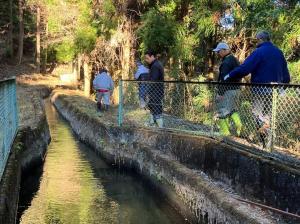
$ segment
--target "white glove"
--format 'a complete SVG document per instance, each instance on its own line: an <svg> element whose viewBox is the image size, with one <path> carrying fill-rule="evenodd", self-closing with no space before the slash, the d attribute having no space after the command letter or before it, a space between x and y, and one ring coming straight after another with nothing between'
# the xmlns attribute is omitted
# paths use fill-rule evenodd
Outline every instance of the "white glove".
<svg viewBox="0 0 300 224"><path fill-rule="evenodd" d="M281 96L281 97L285 95L286 91L285 93L285 89L281 88L279 90L279 96Z"/></svg>
<svg viewBox="0 0 300 224"><path fill-rule="evenodd" d="M224 77L224 81L225 81L229 78L230 78L229 74L228 74Z"/></svg>

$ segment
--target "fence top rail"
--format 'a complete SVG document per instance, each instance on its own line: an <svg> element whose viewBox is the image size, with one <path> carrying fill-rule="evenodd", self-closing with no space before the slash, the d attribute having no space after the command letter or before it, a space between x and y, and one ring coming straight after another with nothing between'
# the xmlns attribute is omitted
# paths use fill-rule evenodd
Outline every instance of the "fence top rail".
<svg viewBox="0 0 300 224"><path fill-rule="evenodd" d="M127 79L121 79L121 81L128 82L134 82L139 83L143 82L148 83L166 83L185 84L196 84L215 85L230 85L249 86L255 86L274 87L293 87L300 88L300 84L295 84L277 83L246 83L228 82L222 82L210 81L212 82L206 81L201 81L203 82L197 81L142 81Z"/></svg>
<svg viewBox="0 0 300 224"><path fill-rule="evenodd" d="M0 77L0 83L11 81L15 81L16 79L16 78L14 75L13 77L9 77L3 78L1 79Z"/></svg>

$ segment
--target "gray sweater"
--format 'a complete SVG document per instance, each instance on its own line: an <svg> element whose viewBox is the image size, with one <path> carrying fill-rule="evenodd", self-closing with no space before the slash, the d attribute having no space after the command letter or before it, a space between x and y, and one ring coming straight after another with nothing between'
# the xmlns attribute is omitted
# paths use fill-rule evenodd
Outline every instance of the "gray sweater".
<svg viewBox="0 0 300 224"><path fill-rule="evenodd" d="M94 89L99 90L101 89L106 90L113 90L114 86L113 80L109 74L110 73L102 72L104 73L97 74L97 75L93 81L93 85Z"/></svg>

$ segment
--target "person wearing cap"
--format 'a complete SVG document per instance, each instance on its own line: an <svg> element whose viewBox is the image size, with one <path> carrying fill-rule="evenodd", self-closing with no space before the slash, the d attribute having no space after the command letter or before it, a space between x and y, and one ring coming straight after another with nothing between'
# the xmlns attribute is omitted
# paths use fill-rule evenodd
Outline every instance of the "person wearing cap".
<svg viewBox="0 0 300 224"><path fill-rule="evenodd" d="M101 69L99 73L98 73L93 81L93 86L96 91L97 104L97 108L99 112L103 110L108 110L110 103L110 97L112 90L113 92L114 85L113 81L110 75L106 69Z"/></svg>
<svg viewBox="0 0 300 224"><path fill-rule="evenodd" d="M224 78L225 81L241 78L251 73L251 83L261 83L265 84L274 83L290 83L290 76L285 58L281 50L276 47L271 41L270 34L264 30L256 34L258 44L256 50L246 59L244 63L227 74ZM271 135L269 134L270 130L270 121L272 105L272 87L264 86L255 86L252 88L253 100L252 108L260 136L264 146L272 142L270 140Z"/></svg>
<svg viewBox="0 0 300 224"><path fill-rule="evenodd" d="M140 106L141 108L145 108L146 106L147 86L147 84L143 82L149 80L149 69L144 66L141 62L142 61L137 60L136 63L137 67L137 71L135 72L134 76L137 81L139 81L138 85L139 87L139 96Z"/></svg>
<svg viewBox="0 0 300 224"><path fill-rule="evenodd" d="M237 135L239 136L241 132L242 127L242 123L239 115L236 110L236 97L238 93L239 89L239 85L233 85L218 85L218 94L216 99L216 103L218 114L217 113L218 119L218 125L220 129L221 134L225 136L230 136L230 118L235 125ZM238 60L234 57L228 44L220 42L217 46L213 51L217 53L222 60L219 70L218 82L225 82L224 78L228 73L234 69L239 66ZM240 82L239 77L230 81L236 83Z"/></svg>
<svg viewBox="0 0 300 224"><path fill-rule="evenodd" d="M256 50L245 60L245 62L227 74L224 78L226 80L232 80L246 76L251 73L251 83L290 83L290 75L287 67L287 63L283 54L281 50L276 47L271 41L270 34L265 31L261 31L256 36L258 43Z"/></svg>

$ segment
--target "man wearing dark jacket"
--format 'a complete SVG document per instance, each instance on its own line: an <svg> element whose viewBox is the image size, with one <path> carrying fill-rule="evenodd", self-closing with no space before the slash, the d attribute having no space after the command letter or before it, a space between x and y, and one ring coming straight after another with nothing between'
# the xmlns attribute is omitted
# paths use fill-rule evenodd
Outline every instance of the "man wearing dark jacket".
<svg viewBox="0 0 300 224"><path fill-rule="evenodd" d="M271 82L280 83L290 83L290 77L289 72L287 67L287 63L281 50L271 43L269 33L263 31L258 33L256 37L258 41L257 49L246 59L244 63L230 72L223 78L226 80L230 80L243 77L251 73L251 82L254 83L273 83Z"/></svg>
<svg viewBox="0 0 300 224"><path fill-rule="evenodd" d="M239 89L239 85L218 85L218 94L216 100L218 123L219 128L222 135L226 136L230 135L230 118L236 126L236 132L239 137L241 132L242 126L241 120L236 110L236 99ZM228 73L234 69L239 66L239 62L232 54L229 46L225 43L219 43L213 51L218 53L218 54L222 60L222 62L219 68L219 73L218 82L224 82L224 78ZM237 83L241 80L237 78L230 81Z"/></svg>
<svg viewBox="0 0 300 224"><path fill-rule="evenodd" d="M290 75L287 67L287 63L283 54L282 51L272 44L270 36L268 32L263 31L258 33L256 37L258 42L257 49L246 59L244 63L232 71L224 77L224 80L230 80L243 77L251 73L251 83L290 83ZM253 113L255 117L257 126L264 145L271 143L270 139L271 139L269 132L270 132L270 124L272 104L272 88L267 86L255 86L252 88L253 98Z"/></svg>
<svg viewBox="0 0 300 224"><path fill-rule="evenodd" d="M148 107L151 113L150 121L150 125L153 125L155 122L161 129L163 126L163 120L162 116L163 108L163 104L162 106L164 95L164 84L162 83L155 83L157 82L164 81L164 69L161 63L157 60L153 51L149 50L145 53L145 60L149 65L149 78L151 83L149 83L148 90L148 96L149 98Z"/></svg>

